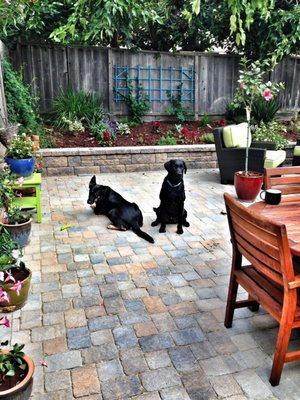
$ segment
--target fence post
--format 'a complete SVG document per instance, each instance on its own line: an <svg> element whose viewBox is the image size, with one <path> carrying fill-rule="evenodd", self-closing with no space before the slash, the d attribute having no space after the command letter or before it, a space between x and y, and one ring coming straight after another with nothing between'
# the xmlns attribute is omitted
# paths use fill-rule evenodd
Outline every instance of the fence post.
<svg viewBox="0 0 300 400"><path fill-rule="evenodd" d="M194 116L195 120L198 120L199 112L199 55L196 53L194 56L194 76L193 80L194 88Z"/></svg>
<svg viewBox="0 0 300 400"><path fill-rule="evenodd" d="M112 71L113 63L113 55L112 50L111 48L107 48L107 59L108 79L108 92L107 90L108 96L108 113L114 115L113 96L114 98L113 87L113 75Z"/></svg>
<svg viewBox="0 0 300 400"><path fill-rule="evenodd" d="M0 40L0 117L1 115L0 122L0 127L2 127L7 121L7 112L5 95L4 88L3 76L2 69L1 60L3 56L4 52L4 46L2 42Z"/></svg>

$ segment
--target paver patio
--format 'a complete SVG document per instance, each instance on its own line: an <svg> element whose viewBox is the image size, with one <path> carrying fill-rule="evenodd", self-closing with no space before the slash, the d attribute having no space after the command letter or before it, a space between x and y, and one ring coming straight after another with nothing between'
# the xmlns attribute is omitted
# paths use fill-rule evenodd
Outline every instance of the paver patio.
<svg viewBox="0 0 300 400"><path fill-rule="evenodd" d="M190 228L186 228L182 236L175 234L176 226L168 225L166 234L158 234L158 228L151 228L150 224L155 215L151 208L158 204L158 197L164 172L109 174L98 176L98 182L112 187L129 200L137 202L144 213L144 229L154 237L155 244L151 245L130 232L107 231L107 217L95 216L86 203L90 176L72 177L48 177L43 180L43 224L34 224L30 245L26 247L25 261L34 274L29 302L22 310L14 314L14 340L26 343L26 351L36 362L33 400L78 398L93 400L135 399L140 400L232 399L300 399L299 385L300 365L295 363L285 366L279 387L273 388L268 382L277 327L275 322L261 310L255 314L246 309L237 310L232 329L225 329L223 325L231 251L226 215L220 212L224 210L222 193L226 191L233 193L233 186L220 186L216 170L187 172L185 180ZM60 231L63 224L71 225L70 229ZM296 332L292 345L299 345ZM46 360L48 367L42 367L39 360Z"/></svg>

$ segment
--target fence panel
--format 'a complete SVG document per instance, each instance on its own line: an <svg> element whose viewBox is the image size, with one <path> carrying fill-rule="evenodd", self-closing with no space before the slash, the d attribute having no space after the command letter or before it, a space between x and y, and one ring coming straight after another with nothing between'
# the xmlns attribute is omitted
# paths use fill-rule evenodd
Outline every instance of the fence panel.
<svg viewBox="0 0 300 400"><path fill-rule="evenodd" d="M3 75L1 63L1 58L3 57L4 51L5 51L4 46L0 40L0 127L2 127L7 119L6 99L5 98L4 90Z"/></svg>

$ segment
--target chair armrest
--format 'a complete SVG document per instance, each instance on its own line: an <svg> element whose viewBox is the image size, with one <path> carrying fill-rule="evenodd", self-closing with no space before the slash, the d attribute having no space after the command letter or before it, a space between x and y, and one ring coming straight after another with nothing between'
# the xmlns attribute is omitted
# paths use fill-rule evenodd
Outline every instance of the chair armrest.
<svg viewBox="0 0 300 400"><path fill-rule="evenodd" d="M300 288L300 275L296 275L295 278L295 280L291 282L288 283L289 289L293 289Z"/></svg>

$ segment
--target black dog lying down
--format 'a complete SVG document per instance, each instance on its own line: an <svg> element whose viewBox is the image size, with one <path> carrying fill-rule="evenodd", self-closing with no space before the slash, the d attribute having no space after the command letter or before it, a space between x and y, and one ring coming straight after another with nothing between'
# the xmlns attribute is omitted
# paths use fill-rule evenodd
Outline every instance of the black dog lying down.
<svg viewBox="0 0 300 400"><path fill-rule="evenodd" d="M149 235L141 230L140 228L143 224L143 218L142 213L138 206L134 203L131 203L126 200L119 194L110 188L109 186L97 185L95 176L93 176L89 185L89 195L87 203L91 205L95 204L94 212L97 216L101 214L107 216L114 225L116 227L121 230L126 230L131 229L135 234L151 243L154 243L154 239Z"/></svg>
<svg viewBox="0 0 300 400"><path fill-rule="evenodd" d="M164 179L160 193L160 207L152 209L157 213L157 219L150 225L155 226L161 224L159 231L162 233L166 231L166 224L173 224L177 223L177 233L182 235L183 231L182 226L189 227L189 224L186 219L187 217L187 212L184 208L185 194L183 178L183 173L186 173L187 169L185 162L181 160L170 160L164 164L166 170L168 171L168 175Z"/></svg>

